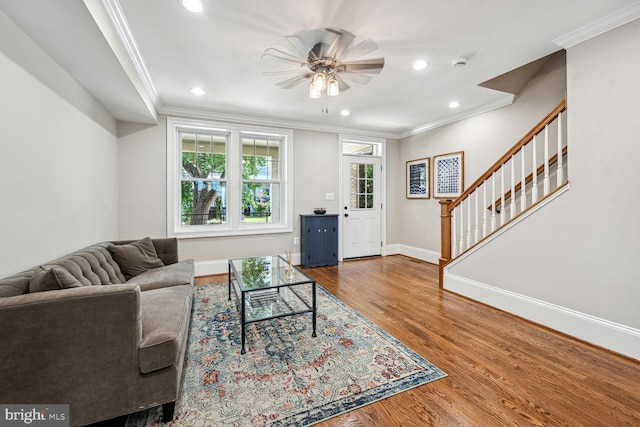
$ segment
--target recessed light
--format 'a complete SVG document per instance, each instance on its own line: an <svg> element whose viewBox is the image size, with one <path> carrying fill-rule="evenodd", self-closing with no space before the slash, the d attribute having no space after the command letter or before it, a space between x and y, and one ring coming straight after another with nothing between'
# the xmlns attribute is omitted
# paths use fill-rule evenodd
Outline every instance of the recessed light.
<svg viewBox="0 0 640 427"><path fill-rule="evenodd" d="M423 60L418 60L413 63L413 69L416 70L421 70L426 68L428 64L427 61Z"/></svg>
<svg viewBox="0 0 640 427"><path fill-rule="evenodd" d="M203 0L179 0L182 5L188 10L193 13L203 13L205 9L205 4Z"/></svg>
<svg viewBox="0 0 640 427"><path fill-rule="evenodd" d="M342 110L340 114L345 117L350 115L350 111L345 109L343 110Z"/></svg>
<svg viewBox="0 0 640 427"><path fill-rule="evenodd" d="M190 90L191 92L191 93L198 96L201 96L207 93L201 88L199 87L194 87Z"/></svg>
<svg viewBox="0 0 640 427"><path fill-rule="evenodd" d="M449 108L453 109L457 108L462 104L458 101L453 101L449 103Z"/></svg>

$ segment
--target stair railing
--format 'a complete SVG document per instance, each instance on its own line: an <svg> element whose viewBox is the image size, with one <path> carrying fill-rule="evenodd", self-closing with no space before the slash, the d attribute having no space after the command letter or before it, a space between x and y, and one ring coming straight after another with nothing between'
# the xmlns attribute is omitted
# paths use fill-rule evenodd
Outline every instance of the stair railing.
<svg viewBox="0 0 640 427"><path fill-rule="evenodd" d="M440 273L440 287L443 287L444 267L452 260L466 252L539 203L566 185L567 152L566 137L566 99L560 104L509 150L455 200L441 200L441 256L439 261Z"/></svg>

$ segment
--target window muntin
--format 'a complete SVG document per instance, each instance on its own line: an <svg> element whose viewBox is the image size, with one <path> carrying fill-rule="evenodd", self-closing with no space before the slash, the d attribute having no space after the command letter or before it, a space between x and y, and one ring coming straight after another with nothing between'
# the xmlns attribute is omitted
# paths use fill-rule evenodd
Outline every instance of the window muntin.
<svg viewBox="0 0 640 427"><path fill-rule="evenodd" d="M350 163L350 201L351 209L372 209L374 206L374 193L373 164Z"/></svg>
<svg viewBox="0 0 640 427"><path fill-rule="evenodd" d="M215 123L201 120L167 118L168 173L167 177L167 232L169 236L192 237L292 232L292 185L288 181L290 174L288 168L292 163L292 131L265 127Z"/></svg>
<svg viewBox="0 0 640 427"><path fill-rule="evenodd" d="M217 224L222 225L226 224L226 212L227 202L226 193L227 182L226 178L227 162L226 150L228 135L186 131L180 131L181 151L181 226L193 226Z"/></svg>
<svg viewBox="0 0 640 427"><path fill-rule="evenodd" d="M242 148L242 197L243 223L271 223L280 221L280 207L281 203L280 190L280 159L282 140L278 138L241 134Z"/></svg>
<svg viewBox="0 0 640 427"><path fill-rule="evenodd" d="M280 179L280 158L282 138L271 138L247 135L242 134L242 141L243 179L274 180Z"/></svg>

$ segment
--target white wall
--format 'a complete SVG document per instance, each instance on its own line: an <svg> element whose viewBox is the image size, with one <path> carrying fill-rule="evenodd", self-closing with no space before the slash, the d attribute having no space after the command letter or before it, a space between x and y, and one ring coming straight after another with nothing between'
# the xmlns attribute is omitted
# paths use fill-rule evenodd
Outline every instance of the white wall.
<svg viewBox="0 0 640 427"><path fill-rule="evenodd" d="M570 175L570 190L535 214L475 253L448 269L453 278L445 282L446 287L478 298L494 305L507 304L509 311L627 355L640 359L640 281L635 267L640 249L639 201L637 186L640 181L640 145L638 141L640 126L637 103L640 96L640 57L629 52L635 52L640 41L640 19L571 48L567 52L568 136Z"/></svg>
<svg viewBox="0 0 640 427"><path fill-rule="evenodd" d="M0 145L0 170L2 174L0 187L0 278L12 274L96 242L117 237L118 189L116 123L104 109L10 20L0 11L0 127L2 134Z"/></svg>
<svg viewBox="0 0 640 427"><path fill-rule="evenodd" d="M404 251L416 254L423 254L425 259L437 263L440 252L440 208L439 199L407 199L404 178L406 161L459 151L464 151L465 167L464 174L465 188L471 184L501 156L561 102L565 95L566 83L564 56L560 54L553 56L523 89L512 105L423 133L402 139L399 144L399 162L396 167L402 177L398 182L399 186L393 196L401 215L401 221L395 241L404 245Z"/></svg>

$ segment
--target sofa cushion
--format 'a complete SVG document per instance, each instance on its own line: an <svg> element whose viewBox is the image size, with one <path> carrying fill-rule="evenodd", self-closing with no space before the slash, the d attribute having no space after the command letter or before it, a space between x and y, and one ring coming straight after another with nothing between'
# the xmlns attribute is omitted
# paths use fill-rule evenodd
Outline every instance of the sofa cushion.
<svg viewBox="0 0 640 427"><path fill-rule="evenodd" d="M118 245L110 245L109 249L114 259L119 266L126 279L129 279L149 270L164 266L164 264L157 255L155 248L150 237L132 242L128 244Z"/></svg>
<svg viewBox="0 0 640 427"><path fill-rule="evenodd" d="M141 293L141 306L142 338L139 353L139 364L141 373L147 373L171 366L180 359L180 350L185 343L190 318L192 285L185 285L151 290Z"/></svg>
<svg viewBox="0 0 640 427"><path fill-rule="evenodd" d="M31 277L36 269L32 269L21 272L15 275L0 279L0 297L7 297L21 295L29 292L29 282Z"/></svg>
<svg viewBox="0 0 640 427"><path fill-rule="evenodd" d="M64 268L55 265L53 266L42 266L34 273L29 282L29 292L36 292L65 289L76 287L81 287L82 285L75 277Z"/></svg>
<svg viewBox="0 0 640 427"><path fill-rule="evenodd" d="M127 283L132 284L139 285L142 291L146 291L154 289L178 285L193 284L194 272L194 264L193 260L185 260L174 264L165 266L144 272L130 279Z"/></svg>

